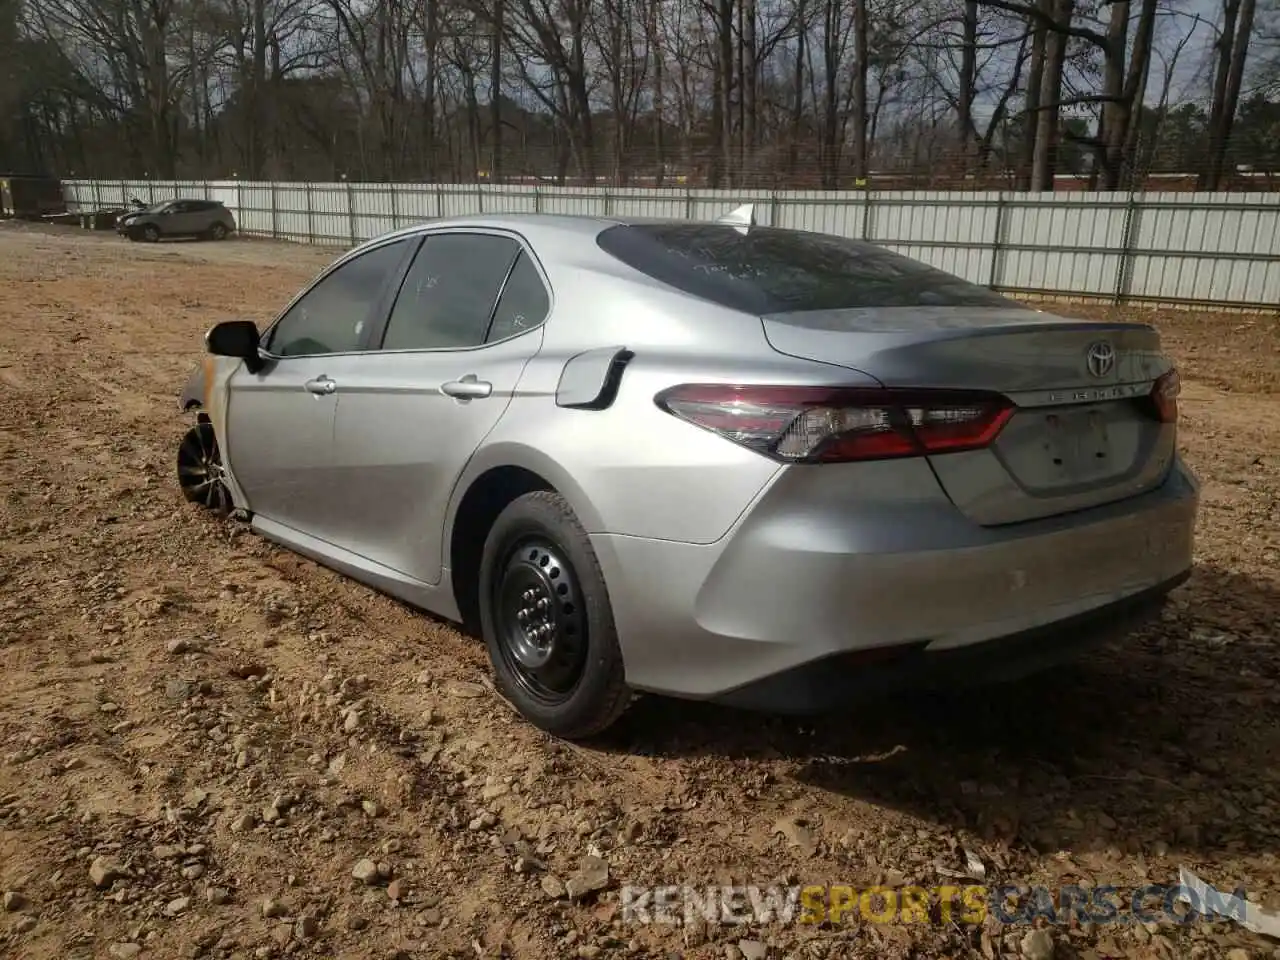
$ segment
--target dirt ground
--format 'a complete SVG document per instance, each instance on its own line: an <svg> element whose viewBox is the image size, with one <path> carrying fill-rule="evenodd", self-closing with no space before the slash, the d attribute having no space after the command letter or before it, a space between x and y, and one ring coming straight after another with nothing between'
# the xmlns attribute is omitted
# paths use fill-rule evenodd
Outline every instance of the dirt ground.
<svg viewBox="0 0 1280 960"><path fill-rule="evenodd" d="M953 957L1121 957L1280 957L1277 945L1232 923L1062 925L1036 937L1023 925L947 923L754 926L625 924L618 908L622 884L947 884L972 850L993 885L1175 883L1181 865L1224 890L1243 886L1258 904L1280 909L1280 321L1276 316L1130 311L1159 325L1184 374L1182 447L1204 484L1196 573L1159 624L1104 655L1016 687L969 698L907 699L817 725L647 698L605 743L587 748L554 743L511 715L489 690L483 649L458 632L185 505L174 480L175 445L186 426L175 401L211 323L236 316L266 321L335 251L251 241L136 247L109 235L11 225L0 228L0 738L0 956L19 958L142 957ZM573 902L563 892L590 854L608 863L610 887ZM1102 318L1106 307L1062 310Z"/></svg>

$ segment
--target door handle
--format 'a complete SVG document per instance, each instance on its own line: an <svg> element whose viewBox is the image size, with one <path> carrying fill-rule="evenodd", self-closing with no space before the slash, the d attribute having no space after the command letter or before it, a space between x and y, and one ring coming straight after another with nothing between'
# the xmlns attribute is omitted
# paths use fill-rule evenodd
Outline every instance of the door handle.
<svg viewBox="0 0 1280 960"><path fill-rule="evenodd" d="M326 395L334 393L337 388L337 382L324 375L318 377L305 382L305 388L310 392L317 395Z"/></svg>
<svg viewBox="0 0 1280 960"><path fill-rule="evenodd" d="M460 399L487 398L492 394L492 383L478 379L475 374L468 374L457 380L449 381L441 385L440 389L443 394Z"/></svg>

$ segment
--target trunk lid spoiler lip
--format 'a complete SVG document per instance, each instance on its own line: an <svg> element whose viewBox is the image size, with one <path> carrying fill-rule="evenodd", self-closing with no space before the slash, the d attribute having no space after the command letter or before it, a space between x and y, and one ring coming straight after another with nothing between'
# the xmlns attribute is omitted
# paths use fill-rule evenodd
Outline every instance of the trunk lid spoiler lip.
<svg viewBox="0 0 1280 960"><path fill-rule="evenodd" d="M874 321L861 327L842 310L842 328L836 329L830 319L819 324L791 322L798 315L770 315L759 319L766 342L778 353L857 370L886 386L997 391L1005 395L1054 395L1051 402L1074 403L1086 400L1070 394L1095 392L1093 399L1120 399L1131 393L1123 387L1150 382L1171 368L1155 326L1146 323L1118 321L1100 322L1061 318L1028 310L988 311L987 307L959 313L948 307L947 312L963 321L954 325L926 324L913 329L904 323L884 323L886 311L863 311ZM1118 354L1113 369L1101 377L1090 377L1085 364L1085 350L1094 340L1109 340ZM1000 312L1000 322L984 326L983 318ZM898 317L909 317L915 312L908 308L893 308ZM1102 388L1112 388L1105 397L1095 393Z"/></svg>
<svg viewBox="0 0 1280 960"><path fill-rule="evenodd" d="M1024 333L1059 332L1094 332L1099 336L1129 332L1159 333L1152 324L1139 321L1102 320L1098 321L1063 317L1026 308L950 307L903 307L773 312L759 316L766 329L772 326L783 326L815 335L859 334L883 337L894 342L908 343L923 339L932 341L959 338L976 338Z"/></svg>

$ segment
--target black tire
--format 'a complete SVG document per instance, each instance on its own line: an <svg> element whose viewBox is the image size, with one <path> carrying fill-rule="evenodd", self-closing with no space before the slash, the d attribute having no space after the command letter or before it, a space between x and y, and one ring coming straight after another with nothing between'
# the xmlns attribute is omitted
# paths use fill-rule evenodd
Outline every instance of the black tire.
<svg viewBox="0 0 1280 960"><path fill-rule="evenodd" d="M215 223L209 232L209 237L214 241L221 241L227 238L228 231L225 225L221 223Z"/></svg>
<svg viewBox="0 0 1280 960"><path fill-rule="evenodd" d="M146 242L153 243L158 242L161 237L161 233L158 227L153 224L147 224L141 228L141 236Z"/></svg>
<svg viewBox="0 0 1280 960"><path fill-rule="evenodd" d="M530 723L565 740L581 740L602 732L620 717L631 700L604 578L587 535L564 498L550 491L536 491L513 500L496 519L486 539L480 569L480 622L498 689Z"/></svg>
<svg viewBox="0 0 1280 960"><path fill-rule="evenodd" d="M211 511L216 516L224 518L230 514L233 506L230 493L222 477L222 460L213 425L206 421L200 421L188 431L179 446L177 456L177 469L179 484L185 499L189 502L198 503Z"/></svg>

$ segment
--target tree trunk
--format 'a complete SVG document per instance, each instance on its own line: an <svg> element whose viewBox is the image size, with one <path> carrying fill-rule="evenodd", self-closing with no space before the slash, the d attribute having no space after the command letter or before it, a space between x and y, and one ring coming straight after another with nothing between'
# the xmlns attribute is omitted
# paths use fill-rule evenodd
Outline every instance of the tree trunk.
<svg viewBox="0 0 1280 960"><path fill-rule="evenodd" d="M665 170L665 132L663 74L664 61L658 26L658 9L660 0L649 0L647 12L647 22L648 40L653 59L653 86L652 90L654 109L655 186L664 186Z"/></svg>
<svg viewBox="0 0 1280 960"><path fill-rule="evenodd" d="M869 26L866 0L854 0L854 24L855 70L853 88L853 173L855 178L865 180L869 174L868 111L867 82L869 70Z"/></svg>
<svg viewBox="0 0 1280 960"><path fill-rule="evenodd" d="M481 161L480 126L480 113L477 96L475 74L468 69L462 75L465 103L467 134L467 147L469 155L465 158L471 168L463 175L466 182L477 182Z"/></svg>
<svg viewBox="0 0 1280 960"><path fill-rule="evenodd" d="M1059 109L1057 105L1061 98L1062 81L1067 37L1060 29L1050 29L1047 36L1044 69L1041 92L1042 98L1037 117L1037 126L1032 168L1032 190L1053 191L1056 168L1056 155L1059 129ZM1052 17L1057 25L1068 26L1074 11L1074 0L1048 0L1052 5Z"/></svg>
<svg viewBox="0 0 1280 960"><path fill-rule="evenodd" d="M757 0L743 0L742 69L744 84L741 91L743 104L741 133L744 159L743 169L754 167L759 133L758 83L759 75L757 36Z"/></svg>
<svg viewBox="0 0 1280 960"><path fill-rule="evenodd" d="M490 123L492 130L492 156L490 166L490 183L501 183L503 178L501 89L502 83L502 39L504 27L504 0L493 0L494 8L491 43L490 107Z"/></svg>
<svg viewBox="0 0 1280 960"><path fill-rule="evenodd" d="M1117 147L1118 156L1114 164L1120 172L1117 188L1132 186L1138 164L1137 149L1151 60L1158 0L1142 0L1141 8L1124 87L1123 135Z"/></svg>
<svg viewBox="0 0 1280 960"><path fill-rule="evenodd" d="M251 13L251 35L252 51L246 115L247 167L245 174L248 179L261 179L265 165L265 124L263 118L262 102L264 94L267 50L265 0L252 0Z"/></svg>
<svg viewBox="0 0 1280 960"><path fill-rule="evenodd" d="M718 180L725 179L725 186L731 186L733 181L730 169L730 159L732 155L732 97L734 68L733 45L733 0L718 0L718 13L717 36L719 55L718 74L719 78L717 140Z"/></svg>
<svg viewBox="0 0 1280 960"><path fill-rule="evenodd" d="M973 114L974 102L976 94L978 9L976 0L965 0L962 22L962 37L958 100L958 131L961 147L962 173L970 173L971 147L975 140L976 129Z"/></svg>
<svg viewBox="0 0 1280 960"><path fill-rule="evenodd" d="M1103 79L1102 90L1103 100L1100 130L1101 149L1099 153L1104 190L1111 191L1119 189L1121 153L1125 137L1127 116L1123 99L1125 53L1127 48L1130 0L1112 0L1107 33L1107 43L1103 50Z"/></svg>
<svg viewBox="0 0 1280 960"><path fill-rule="evenodd" d="M794 65L794 97L791 110L790 135L787 150L787 167L789 176L793 181L796 176L804 106L804 68L806 52L805 41L808 26L806 16L806 0L797 0L796 20L798 25L797 36L797 47Z"/></svg>
<svg viewBox="0 0 1280 960"><path fill-rule="evenodd" d="M1209 154L1207 166L1200 179L1200 188L1206 190L1218 190L1222 184L1230 136L1237 108L1247 54L1256 12L1255 0L1224 0L1224 24L1222 34L1218 41L1218 54L1213 95L1208 126Z"/></svg>
<svg viewBox="0 0 1280 960"><path fill-rule="evenodd" d="M835 189L838 182L839 166L838 87L839 53L838 32L841 26L839 0L826 0L824 11L824 105L820 156L821 160L821 181L823 189Z"/></svg>
<svg viewBox="0 0 1280 960"><path fill-rule="evenodd" d="M1037 140L1039 111L1042 104L1041 95L1046 58L1047 32L1045 25L1036 19L1033 31L1031 62L1028 73L1022 121L1022 146L1018 167L1017 187L1022 190L1033 190L1034 158ZM1040 0L1040 9L1047 9L1051 0Z"/></svg>

